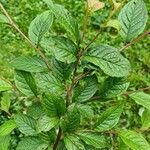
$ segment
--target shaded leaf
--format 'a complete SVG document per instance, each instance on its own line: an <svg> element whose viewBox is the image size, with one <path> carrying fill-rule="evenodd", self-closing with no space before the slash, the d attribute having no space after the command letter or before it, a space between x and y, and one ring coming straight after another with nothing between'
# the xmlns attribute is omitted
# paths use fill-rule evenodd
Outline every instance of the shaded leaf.
<svg viewBox="0 0 150 150"><path fill-rule="evenodd" d="M104 81L104 85L101 90L102 91L101 93L104 98L112 98L122 94L122 93L126 91L129 85L129 83L123 78L115 78L109 77Z"/></svg>
<svg viewBox="0 0 150 150"><path fill-rule="evenodd" d="M63 98L58 95L54 94L46 94L43 96L43 100L42 103L45 110L48 116L53 117L60 117L64 115L66 111L66 108L65 103Z"/></svg>
<svg viewBox="0 0 150 150"><path fill-rule="evenodd" d="M61 122L61 126L64 132L68 132L71 133L76 131L80 124L80 113L79 113L77 108L74 106L69 106L71 107L68 111L64 117L65 118L62 118Z"/></svg>
<svg viewBox="0 0 150 150"><path fill-rule="evenodd" d="M90 77L84 79L85 83L83 86L80 86L80 85L76 87L74 93L73 100L79 102L84 102L88 100L95 94L98 89L97 80L94 76Z"/></svg>

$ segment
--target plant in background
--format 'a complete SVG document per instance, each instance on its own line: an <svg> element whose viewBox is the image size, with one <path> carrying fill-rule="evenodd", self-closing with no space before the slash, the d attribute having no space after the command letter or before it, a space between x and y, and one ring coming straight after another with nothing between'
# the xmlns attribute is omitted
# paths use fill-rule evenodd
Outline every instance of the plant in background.
<svg viewBox="0 0 150 150"><path fill-rule="evenodd" d="M139 130L148 131L150 126L150 96L142 91L150 89L148 87L134 91L126 92L129 85L128 76L131 70L130 64L127 58L122 53L122 51L138 41L142 38L150 33L148 30L143 34L139 36L143 31L146 25L147 19L147 11L143 0L131 0L122 8L122 4L113 0L112 3L114 6L113 15L120 9L119 17L115 21L111 19L111 14L102 27L112 27L117 28L124 41L125 45L121 48L117 48L103 43L96 44L95 41L102 32L100 32L87 44L85 36L88 24L88 18L96 11L104 7L104 3L94 0L88 0L84 23L82 32L80 30L76 21L63 6L54 3L50 0L44 0L49 9L36 17L31 23L29 27L28 38L18 27L0 2L0 7L2 14L0 14L0 21L8 24L17 30L22 36L37 52L37 56L21 56L13 60L10 64L15 68L14 77L15 86L4 80L0 80L0 92L9 91L13 87L15 91L19 90L25 97L32 100L28 107L22 108L22 111L12 115L9 111L10 103L9 94L4 94L1 103L1 109L10 115L9 120L4 122L0 127L0 146L2 150L7 150L11 139L11 132L20 130L19 138L21 138L16 149L19 150L57 150L70 150L119 149L150 150L150 146L142 134L130 129L122 129L126 127L121 122L120 116L124 113L124 109L126 102L124 97L128 96L138 104L145 108L142 117L142 126ZM59 25L64 30L66 34L58 35L52 29L55 23ZM93 104L96 101L101 102L104 107L100 114L94 109Z"/></svg>

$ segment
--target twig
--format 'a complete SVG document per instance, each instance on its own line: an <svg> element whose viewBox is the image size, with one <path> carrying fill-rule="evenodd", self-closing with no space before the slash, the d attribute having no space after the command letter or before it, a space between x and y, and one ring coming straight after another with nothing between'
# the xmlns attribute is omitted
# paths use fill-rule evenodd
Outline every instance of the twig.
<svg viewBox="0 0 150 150"><path fill-rule="evenodd" d="M150 34L150 30L148 30L141 35L135 39L133 40L129 43L124 46L119 50L120 52L124 50L125 49L126 49L130 46L134 44L144 38L145 36Z"/></svg>
<svg viewBox="0 0 150 150"><path fill-rule="evenodd" d="M20 30L16 24L12 19L11 17L3 6L1 2L0 4L0 8L8 19L9 20L9 24L15 29L16 29L17 33L18 31L22 37L36 50L42 58L50 71L51 71L51 67L50 67L48 59L46 57L42 51L37 47L36 48L36 44L35 46L30 39Z"/></svg>
<svg viewBox="0 0 150 150"><path fill-rule="evenodd" d="M144 87L146 88L141 88L135 91L128 91L122 94L122 95L127 96L134 93L138 92L147 91L145 90L150 90L150 87ZM100 96L96 96L92 97L89 101L87 101L84 103L90 102L97 101L101 98L103 97Z"/></svg>
<svg viewBox="0 0 150 150"><path fill-rule="evenodd" d="M53 146L53 150L56 150L57 148L57 146L61 138L62 131L60 127L59 126L59 130L57 136L57 137Z"/></svg>
<svg viewBox="0 0 150 150"><path fill-rule="evenodd" d="M122 94L126 96L127 96L134 93L138 92L147 91L145 90L150 90L150 87L145 87L147 88L141 88L135 91L128 91L124 93Z"/></svg>
<svg viewBox="0 0 150 150"><path fill-rule="evenodd" d="M101 31L99 31L89 43L90 44L86 44L88 45L84 48L84 53L86 51L93 42L95 42L95 41L98 37L100 35Z"/></svg>

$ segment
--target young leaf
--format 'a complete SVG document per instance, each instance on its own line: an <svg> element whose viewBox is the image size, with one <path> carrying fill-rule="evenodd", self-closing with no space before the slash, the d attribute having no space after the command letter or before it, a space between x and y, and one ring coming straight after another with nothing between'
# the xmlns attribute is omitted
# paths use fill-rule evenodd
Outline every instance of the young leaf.
<svg viewBox="0 0 150 150"><path fill-rule="evenodd" d="M142 129L146 129L150 128L150 110L147 110L147 109L143 112L142 116L141 121L142 119Z"/></svg>
<svg viewBox="0 0 150 150"><path fill-rule="evenodd" d="M0 92L7 91L12 89L11 85L4 81L5 80L0 79Z"/></svg>
<svg viewBox="0 0 150 150"><path fill-rule="evenodd" d="M94 77L89 77L85 79L85 83L83 87L80 86L80 85L75 88L73 100L79 102L84 102L88 100L95 94L98 89L97 83L97 79Z"/></svg>
<svg viewBox="0 0 150 150"><path fill-rule="evenodd" d="M112 98L117 96L121 94L126 91L129 85L130 84L126 82L125 79L121 78L115 78L109 77L105 80L104 85L101 90L102 90L102 97L107 98Z"/></svg>
<svg viewBox="0 0 150 150"><path fill-rule="evenodd" d="M40 58L35 56L31 57L32 56L22 56L20 57L19 57L15 59L11 62L11 64L15 69L29 72L43 72L48 70L46 65L44 61Z"/></svg>
<svg viewBox="0 0 150 150"><path fill-rule="evenodd" d="M120 77L127 76L129 74L130 68L130 64L128 60L121 55L117 49L108 45L103 45L95 47L89 49L84 58L84 60L93 64L101 68L104 72L105 73L110 76L115 77Z"/></svg>
<svg viewBox="0 0 150 150"><path fill-rule="evenodd" d="M50 94L48 95L49 94L45 95L44 94L42 103L45 110L48 116L53 117L60 117L64 115L66 111L66 108L65 103L63 98L55 94Z"/></svg>
<svg viewBox="0 0 150 150"><path fill-rule="evenodd" d="M143 0L132 0L126 4L119 15L119 18L118 18L121 23L122 27L122 29L120 33L123 38L128 42L135 38L141 33L142 33L146 25L146 24L148 17L148 16L145 4Z"/></svg>
<svg viewBox="0 0 150 150"><path fill-rule="evenodd" d="M123 104L121 103L116 106L110 107L109 109L102 113L100 117L99 117L97 122L95 123L94 128L95 130L101 132L101 131L105 131L109 130L115 126L118 122L121 114L123 110Z"/></svg>
<svg viewBox="0 0 150 150"><path fill-rule="evenodd" d="M41 138L37 137L26 137L22 139L19 143L16 150L45 150L48 146L48 142L43 141Z"/></svg>
<svg viewBox="0 0 150 150"><path fill-rule="evenodd" d="M2 98L1 99L1 109L6 112L8 113L9 112L10 102L11 104L10 97L9 93L4 93Z"/></svg>
<svg viewBox="0 0 150 150"><path fill-rule="evenodd" d="M77 136L73 135L68 135L64 137L64 142L67 149L68 150L85 150L84 146L78 138Z"/></svg>
<svg viewBox="0 0 150 150"><path fill-rule="evenodd" d="M23 114L18 114L20 115L16 115L15 118L16 123L18 128L19 128L20 132L21 132L26 135L28 136L31 135L37 135L37 125L36 120L31 117L28 116Z"/></svg>
<svg viewBox="0 0 150 150"><path fill-rule="evenodd" d="M74 108L70 108L65 116L61 121L61 127L65 133L66 132L71 133L76 131L80 124L80 115L77 108L74 106L72 107Z"/></svg>
<svg viewBox="0 0 150 150"><path fill-rule="evenodd" d="M1 136L0 139L0 150L9 150L10 141L11 139L10 135L6 135L8 136Z"/></svg>
<svg viewBox="0 0 150 150"><path fill-rule="evenodd" d="M76 51L77 53L76 49L77 49L75 44L70 40L67 38L60 36L62 37L58 37L54 36L52 37L50 37L46 39L42 39L45 41L43 42L41 42L41 46L44 45L43 47L49 47L49 50L56 59L60 61L68 63L75 62L76 60Z"/></svg>
<svg viewBox="0 0 150 150"><path fill-rule="evenodd" d="M31 23L29 27L29 32L28 32L30 40L35 44L38 45L45 33L48 32L49 29L53 22L53 14L49 11L45 11L47 12L44 12L36 17Z"/></svg>
<svg viewBox="0 0 150 150"><path fill-rule="evenodd" d="M63 82L60 82L51 72L49 73L40 73L36 75L36 79L37 85L39 88L40 89L44 92L49 93L56 93L56 91L59 95L63 93L64 93L64 87L62 83Z"/></svg>
<svg viewBox="0 0 150 150"><path fill-rule="evenodd" d="M15 73L15 82L16 86L21 92L27 96L35 96L33 95L37 96L37 89L35 81L32 75L31 74L31 73L23 71L16 70Z"/></svg>
<svg viewBox="0 0 150 150"><path fill-rule="evenodd" d="M56 18L58 23L65 29L74 42L78 43L79 41L79 35L78 24L76 22L64 7L60 5L56 4L53 3L52 0L44 0L44 1L48 6L49 8L52 12Z"/></svg>
<svg viewBox="0 0 150 150"><path fill-rule="evenodd" d="M53 58L52 61L52 69L54 76L60 80L62 82L65 80L67 80L71 74L73 70L73 64L69 64L56 60L58 59Z"/></svg>
<svg viewBox="0 0 150 150"><path fill-rule="evenodd" d="M46 132L50 130L58 124L59 120L58 118L49 118L49 117L45 115L43 116L42 117L38 119L38 129L41 133L41 131Z"/></svg>
<svg viewBox="0 0 150 150"><path fill-rule="evenodd" d="M129 146L131 149L136 150L150 150L150 146L143 136L141 134L134 131L128 130L123 130L119 132L119 135L125 144Z"/></svg>
<svg viewBox="0 0 150 150"><path fill-rule="evenodd" d="M87 0L88 9L93 12L103 8L105 5L105 3L101 2L98 0Z"/></svg>
<svg viewBox="0 0 150 150"><path fill-rule="evenodd" d="M7 120L9 121L5 121L5 123L0 126L0 136L5 136L12 132L16 127L16 124L14 120Z"/></svg>
<svg viewBox="0 0 150 150"><path fill-rule="evenodd" d="M79 132L81 133L77 133L77 134L81 140L82 140L87 144L92 146L96 148L104 148L108 146L108 141L106 141L105 137L95 133L89 132Z"/></svg>
<svg viewBox="0 0 150 150"><path fill-rule="evenodd" d="M137 104L141 105L149 110L150 110L150 95L143 92L137 92L129 95Z"/></svg>

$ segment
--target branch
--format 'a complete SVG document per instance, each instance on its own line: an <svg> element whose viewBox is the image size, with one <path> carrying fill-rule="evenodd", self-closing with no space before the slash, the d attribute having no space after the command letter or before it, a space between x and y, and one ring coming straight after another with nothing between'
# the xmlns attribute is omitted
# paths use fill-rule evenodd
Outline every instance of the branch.
<svg viewBox="0 0 150 150"><path fill-rule="evenodd" d="M129 43L124 46L119 50L120 52L124 50L125 49L126 49L132 45L136 43L142 39L146 36L150 34L150 30L148 30L141 35L135 39L133 40Z"/></svg>
<svg viewBox="0 0 150 150"><path fill-rule="evenodd" d="M99 31L89 43L90 44L86 44L88 45L84 48L84 53L86 51L93 42L95 42L95 41L98 37L100 35L101 31Z"/></svg>
<svg viewBox="0 0 150 150"><path fill-rule="evenodd" d="M60 127L59 126L59 130L57 136L57 137L53 146L53 150L56 150L57 148L57 146L61 138L62 131Z"/></svg>
<svg viewBox="0 0 150 150"><path fill-rule="evenodd" d="M0 8L8 19L9 20L9 24L18 32L20 33L20 34L31 46L32 47L37 51L44 61L50 71L51 71L51 66L50 68L49 62L44 53L37 47L36 48L36 44L35 46L30 39L20 30L16 24L12 19L11 17L3 6L1 2L0 4Z"/></svg>
<svg viewBox="0 0 150 150"><path fill-rule="evenodd" d="M122 95L127 96L134 93L139 92L150 90L150 87L144 87L146 88L141 88L135 91L128 91L122 94ZM95 96L90 99L90 100L85 102L85 103L88 102L92 102L100 100L102 97L100 96Z"/></svg>

